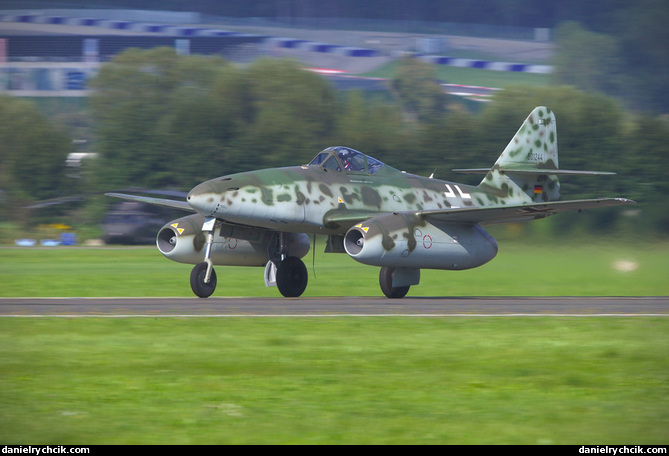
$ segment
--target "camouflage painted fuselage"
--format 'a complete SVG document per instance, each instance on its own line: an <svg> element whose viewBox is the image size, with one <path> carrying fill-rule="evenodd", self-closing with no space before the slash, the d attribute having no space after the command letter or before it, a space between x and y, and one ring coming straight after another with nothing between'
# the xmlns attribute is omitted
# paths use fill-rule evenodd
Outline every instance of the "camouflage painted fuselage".
<svg viewBox="0 0 669 456"><path fill-rule="evenodd" d="M244 225L259 226L275 230L324 234L343 234L356 221L364 220L379 214L407 211L446 211L450 209L529 204L559 200L559 183L556 175L558 164L556 123L554 114L548 108L537 108L530 114L492 168L481 170L464 170L468 172L483 172L486 176L477 187L404 173L352 149L341 147L332 147L321 152L309 165L294 167L262 170L225 176L204 182L193 189L188 197L188 203L202 215Z"/></svg>
<svg viewBox="0 0 669 456"><path fill-rule="evenodd" d="M232 223L262 227L282 231L292 231L321 234L344 234L356 219L362 219L389 212L454 208L484 204L487 198L478 188L403 173L387 166L374 175L352 172L328 170L316 165L256 171L231 175L205 182L194 189L189 196L188 202L203 215L220 218Z"/></svg>

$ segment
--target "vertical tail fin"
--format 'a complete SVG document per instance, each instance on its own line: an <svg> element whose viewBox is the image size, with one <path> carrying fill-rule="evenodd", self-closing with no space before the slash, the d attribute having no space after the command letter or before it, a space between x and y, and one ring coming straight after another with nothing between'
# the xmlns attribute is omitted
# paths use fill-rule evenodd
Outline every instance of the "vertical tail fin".
<svg viewBox="0 0 669 456"><path fill-rule="evenodd" d="M487 202L481 204L497 205L538 203L560 200L560 192L559 175L610 175L616 173L595 171L562 170L558 168L557 132L555 116L551 110L545 107L537 107L529 115L497 160L491 169L457 169L452 171L468 173L487 173L479 186L487 198Z"/></svg>
<svg viewBox="0 0 669 456"><path fill-rule="evenodd" d="M530 114L489 171L479 186L484 191L504 204L509 204L552 201L560 199L559 182L557 176L560 172L558 166L557 130L555 116L551 110L545 107L537 107Z"/></svg>

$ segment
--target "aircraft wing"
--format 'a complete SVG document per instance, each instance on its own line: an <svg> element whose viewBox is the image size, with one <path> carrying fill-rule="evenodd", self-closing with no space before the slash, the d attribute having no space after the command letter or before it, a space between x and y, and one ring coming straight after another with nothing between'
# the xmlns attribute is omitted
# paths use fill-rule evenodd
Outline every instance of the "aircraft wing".
<svg viewBox="0 0 669 456"><path fill-rule="evenodd" d="M558 201L518 205L453 208L449 209L418 211L416 215L436 221L446 222L491 224L529 220L541 218L561 212L568 211L577 211L594 208L616 206L636 203L632 200L621 198L599 198L568 201Z"/></svg>
<svg viewBox="0 0 669 456"><path fill-rule="evenodd" d="M599 198L567 201L559 201L519 205L472 207L454 208L437 210L411 211L415 215L438 222L494 224L530 220L541 218L561 212L568 211L579 211L592 208L616 206L630 204L635 204L635 201L623 198ZM332 210L324 218L325 226L343 228L347 229L355 224L382 214L378 212L337 210Z"/></svg>
<svg viewBox="0 0 669 456"><path fill-rule="evenodd" d="M179 201L167 199L125 194L121 193L105 193L106 196L144 203L192 212L197 212L185 201Z"/></svg>

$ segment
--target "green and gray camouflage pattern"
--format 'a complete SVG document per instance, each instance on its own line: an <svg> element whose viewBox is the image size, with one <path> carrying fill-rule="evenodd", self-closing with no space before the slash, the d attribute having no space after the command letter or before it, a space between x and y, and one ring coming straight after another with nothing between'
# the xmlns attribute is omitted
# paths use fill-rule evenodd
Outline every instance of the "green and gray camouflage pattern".
<svg viewBox="0 0 669 456"><path fill-rule="evenodd" d="M308 234L330 235L327 251L345 252L358 262L381 267L380 286L387 297L401 297L420 280L420 269L460 270L480 266L497 256L497 242L480 225L539 219L559 212L635 203L623 198L606 198L560 201L559 175L599 175L605 172L559 170L556 117L547 107L537 107L529 115L491 168L454 170L466 173L481 173L486 175L477 187L405 173L348 147L333 147L323 150L307 165L232 174L206 181L192 189L185 202L118 194L112 196L187 210L197 213L164 225L157 237L158 249L175 262L198 263L191 274L191 287L199 297L208 297L215 287L212 265L262 265L266 260L265 281L267 285L276 284L284 296L298 296L306 289L307 271L300 259L309 251Z"/></svg>
<svg viewBox="0 0 669 456"><path fill-rule="evenodd" d="M188 194L188 203L202 215L220 218L229 222L278 230L323 234L342 234L355 224L377 215L395 212L414 212L423 216L437 215L448 218L450 213L460 223L480 223L505 221L498 211L488 222L485 215L474 213L480 208L529 206L524 215L529 219L549 215L560 210L560 206L534 206L560 200L558 174L591 173L558 170L556 118L548 108L538 106L527 118L492 168L460 170L487 174L478 187L404 173L347 147L333 147L322 152L308 165L248 172L225 176L199 184ZM509 220L517 220L519 214L509 210ZM621 204L616 201L604 201L599 205ZM527 215L533 206L533 217Z"/></svg>

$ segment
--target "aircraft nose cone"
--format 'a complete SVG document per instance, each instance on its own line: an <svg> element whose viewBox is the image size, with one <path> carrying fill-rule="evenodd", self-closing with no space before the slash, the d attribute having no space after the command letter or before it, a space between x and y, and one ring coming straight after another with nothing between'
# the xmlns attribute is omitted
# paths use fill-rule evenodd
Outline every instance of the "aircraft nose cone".
<svg viewBox="0 0 669 456"><path fill-rule="evenodd" d="M187 201L190 206L199 213L207 217L211 216L215 212L217 204L216 203L216 194L212 186L208 182L204 182L193 188L187 195Z"/></svg>

